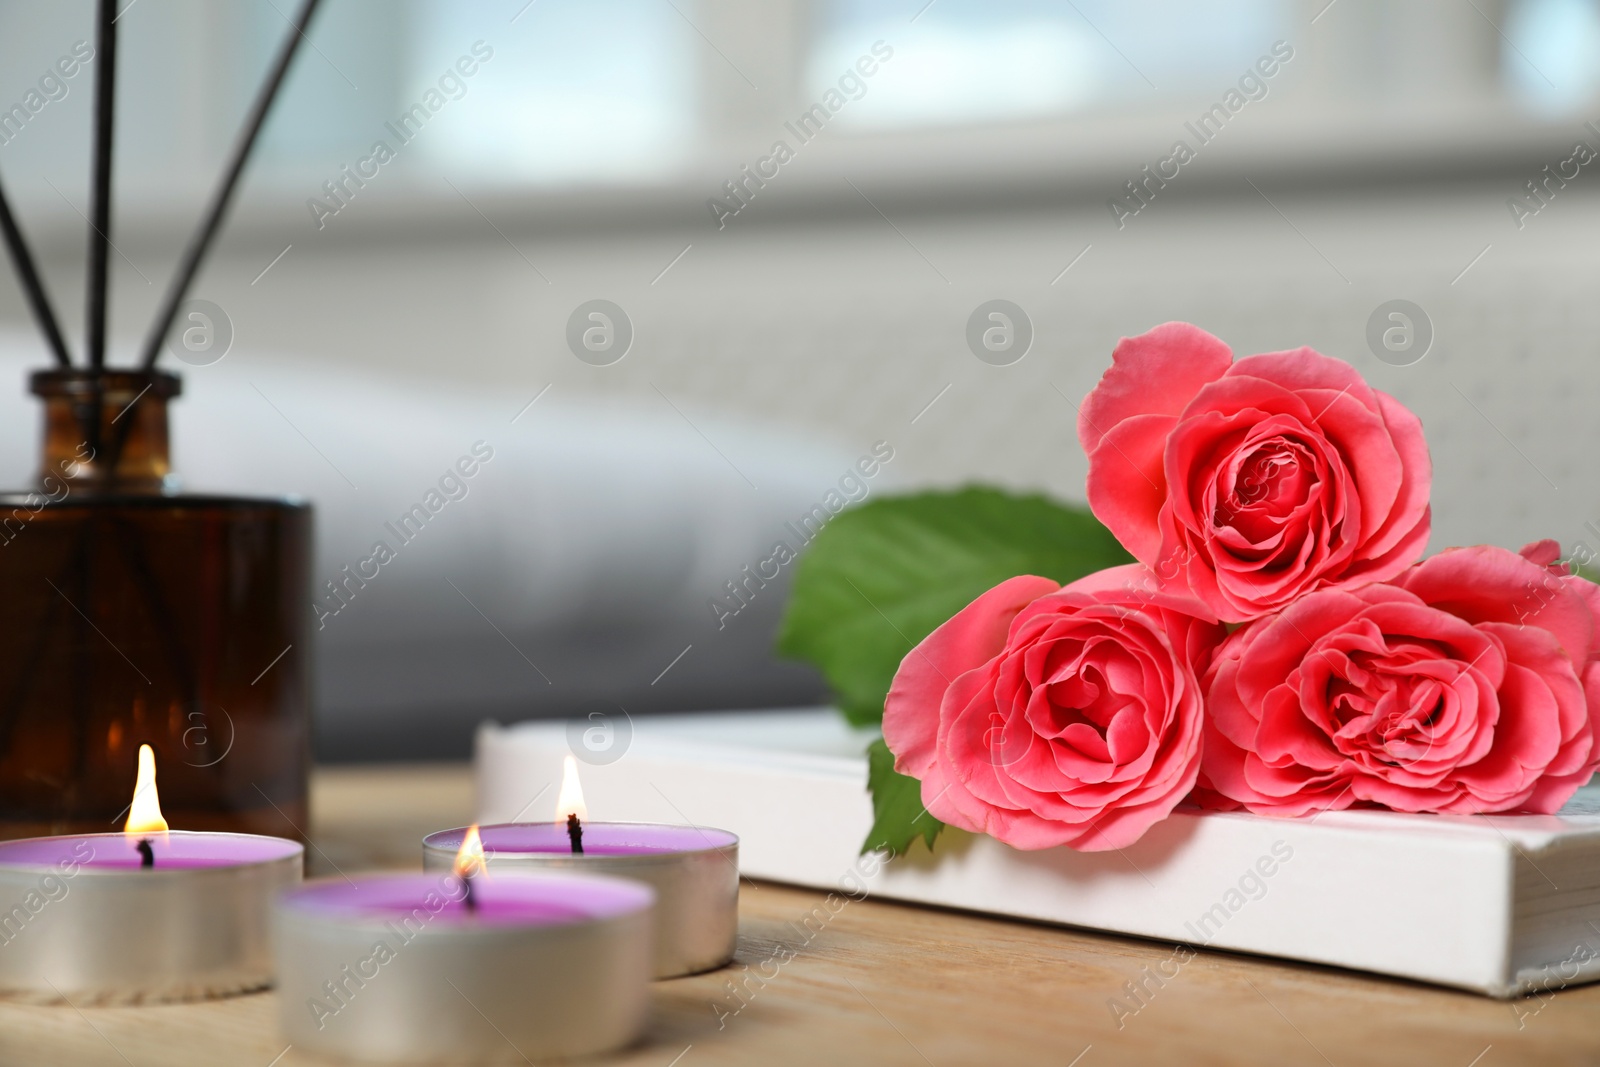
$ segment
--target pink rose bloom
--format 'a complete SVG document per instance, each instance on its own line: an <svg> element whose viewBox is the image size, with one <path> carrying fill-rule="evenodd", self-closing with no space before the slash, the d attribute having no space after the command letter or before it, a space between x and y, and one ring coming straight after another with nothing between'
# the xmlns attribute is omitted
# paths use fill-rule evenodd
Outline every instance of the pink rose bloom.
<svg viewBox="0 0 1600 1067"><path fill-rule="evenodd" d="M1308 591L1393 578L1421 555L1429 534L1431 465L1419 420L1393 398L1368 386L1352 366L1306 348L1246 357L1235 363L1223 342L1188 323L1169 323L1118 344L1112 365L1080 408L1077 433L1089 457L1087 498L1093 511L1129 551L1175 592L1186 589L1226 622L1241 622L1280 610Z"/></svg>
<svg viewBox="0 0 1600 1067"><path fill-rule="evenodd" d="M1130 564L1099 572L1064 587L1043 577L1017 576L989 590L937 629L903 659L886 701L882 731L900 772L919 779L926 810L947 824L993 836L1020 849L1038 849L1060 845L1093 851L1125 847L1170 813L1197 781L1202 733L1202 695L1198 680L1224 631L1194 601L1159 592L1145 568Z"/></svg>
<svg viewBox="0 0 1600 1067"><path fill-rule="evenodd" d="M1218 651L1207 678L1209 714L1199 802L1207 806L1241 805L1259 814L1290 816L1363 804L1417 813L1555 812L1600 766L1600 655L1597 587L1554 566L1555 542L1540 542L1518 554L1492 545L1448 550L1411 568L1391 583L1319 591L1231 635Z"/></svg>

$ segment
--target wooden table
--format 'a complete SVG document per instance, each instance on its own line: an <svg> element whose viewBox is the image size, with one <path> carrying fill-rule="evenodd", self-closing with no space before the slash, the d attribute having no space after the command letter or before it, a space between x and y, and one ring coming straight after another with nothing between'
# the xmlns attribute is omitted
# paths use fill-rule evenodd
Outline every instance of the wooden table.
<svg viewBox="0 0 1600 1067"><path fill-rule="evenodd" d="M1439 1064L1451 1067L1600 1063L1600 985L1507 1005L1472 994L1203 950L1162 986L1149 979L1143 1008L1117 1021L1107 1003L1144 971L1173 956L1169 945L867 900L849 903L811 934L801 924L823 901L820 893L751 883L742 892L740 945L736 965L719 972L656 984L654 1020L645 1043L623 1055L584 1063L692 1067L722 1064L888 1065L1029 1064L1098 1067L1114 1064ZM43 1007L0 1001L0 1064L126 1067L292 1067L326 1062L289 1047L277 1033L275 993L263 993L197 1004L127 1008ZM314 779L312 865L316 873L419 866L423 833L470 820L473 793L467 768L450 767L322 769Z"/></svg>

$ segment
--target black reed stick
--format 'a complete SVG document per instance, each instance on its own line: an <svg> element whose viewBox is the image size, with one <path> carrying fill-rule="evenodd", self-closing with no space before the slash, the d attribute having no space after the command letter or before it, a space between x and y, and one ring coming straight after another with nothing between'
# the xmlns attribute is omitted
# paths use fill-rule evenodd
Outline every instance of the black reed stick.
<svg viewBox="0 0 1600 1067"><path fill-rule="evenodd" d="M88 252L87 319L85 344L90 367L97 371L104 368L108 295L107 287L110 243L112 154L113 144L116 42L116 0L98 0L95 67L94 139L92 148L91 217Z"/></svg>
<svg viewBox="0 0 1600 1067"><path fill-rule="evenodd" d="M70 369L71 363L64 339L28 246L16 222L2 187L0 187L0 227L16 272L33 314L59 366Z"/></svg>
<svg viewBox="0 0 1600 1067"><path fill-rule="evenodd" d="M305 0L293 25L293 31L282 46L275 65L255 100L198 230L193 235L159 308L141 352L140 368L146 372L154 368L167 334L227 211L239 178L289 67L306 32L320 0Z"/></svg>

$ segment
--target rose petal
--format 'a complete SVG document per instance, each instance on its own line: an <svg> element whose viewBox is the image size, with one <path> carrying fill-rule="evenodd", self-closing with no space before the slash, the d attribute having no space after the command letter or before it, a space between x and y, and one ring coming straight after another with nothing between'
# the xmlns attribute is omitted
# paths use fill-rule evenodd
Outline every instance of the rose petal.
<svg viewBox="0 0 1600 1067"><path fill-rule="evenodd" d="M1122 420L1142 414L1178 415L1203 385L1225 374L1232 362L1232 351L1216 337L1188 323L1169 322L1138 336L1121 339L1113 351L1113 363L1080 407L1078 422L1079 441L1086 453L1094 454L1104 434Z"/></svg>
<svg viewBox="0 0 1600 1067"><path fill-rule="evenodd" d="M894 754L897 772L925 780L934 761L939 709L944 692L954 678L987 662L1000 652L1015 614L1039 597L1060 588L1057 582L1034 576L1020 576L1008 580L986 592L939 627L906 655L894 678L885 702L883 730L886 743Z"/></svg>

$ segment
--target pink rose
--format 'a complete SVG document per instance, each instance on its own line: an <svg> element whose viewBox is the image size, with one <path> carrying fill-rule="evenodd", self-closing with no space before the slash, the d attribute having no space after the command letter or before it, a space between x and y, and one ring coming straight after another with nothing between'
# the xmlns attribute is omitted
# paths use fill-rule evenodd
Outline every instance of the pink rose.
<svg viewBox="0 0 1600 1067"><path fill-rule="evenodd" d="M1219 648L1208 676L1208 720L1199 803L1219 807L1231 801L1262 814L1290 816L1360 804L1417 813L1555 812L1600 766L1600 748L1595 742L1600 704L1596 586L1549 565L1558 553L1551 541L1515 553L1492 545L1448 550L1411 568L1392 582L1314 592L1283 611L1236 632Z"/></svg>
<svg viewBox="0 0 1600 1067"><path fill-rule="evenodd" d="M1188 323L1169 323L1118 344L1112 365L1079 410L1078 434L1089 457L1087 498L1095 514L1137 559L1153 568L1166 588L1189 591L1224 621L1245 621L1282 609L1301 595L1317 589L1392 578L1419 557L1429 536L1431 466L1419 419L1392 398L1368 386L1351 366L1306 348L1246 357L1235 363L1223 342Z"/></svg>
<svg viewBox="0 0 1600 1067"><path fill-rule="evenodd" d="M1061 845L1094 851L1125 847L1170 813L1196 783L1202 734L1202 696L1198 679L1224 632L1197 602L1156 591L1152 576L1137 564L1107 569L1064 587L1044 577L1016 576L985 593L929 635L903 659L886 701L882 732L901 773L920 779L922 800L935 818L967 830L986 833L1020 849L1037 849Z"/></svg>

